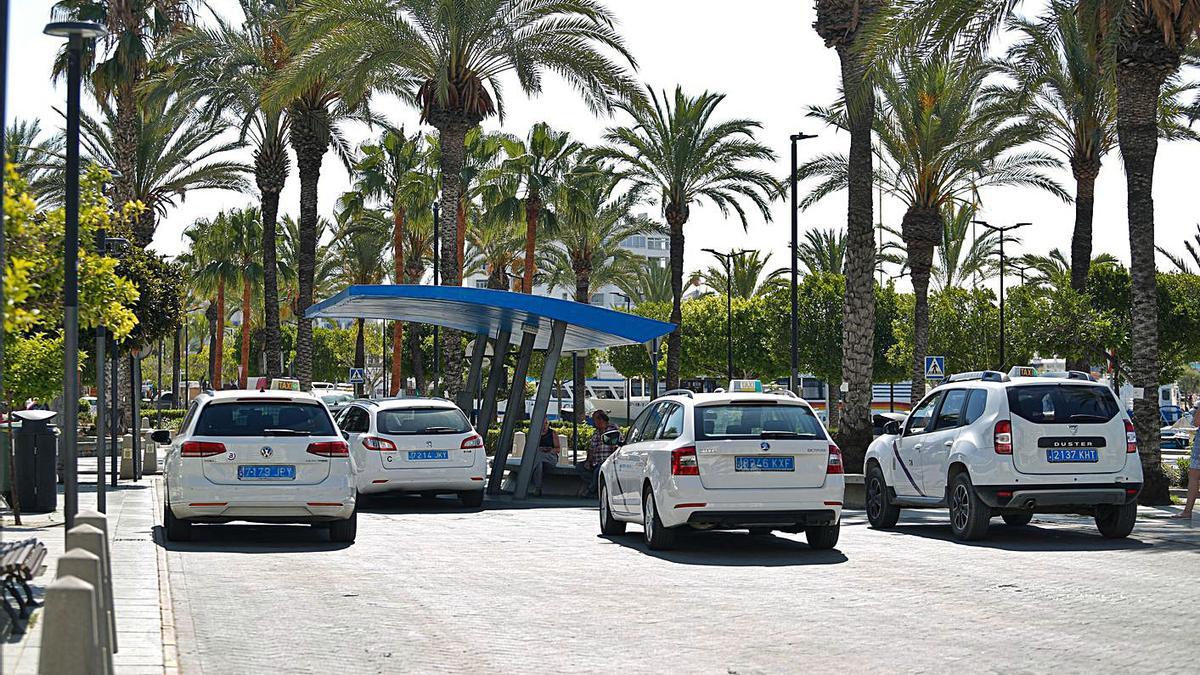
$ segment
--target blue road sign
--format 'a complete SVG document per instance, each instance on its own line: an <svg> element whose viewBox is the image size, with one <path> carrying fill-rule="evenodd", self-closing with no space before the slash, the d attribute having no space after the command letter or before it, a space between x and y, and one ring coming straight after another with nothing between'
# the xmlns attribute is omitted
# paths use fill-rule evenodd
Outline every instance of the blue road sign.
<svg viewBox="0 0 1200 675"><path fill-rule="evenodd" d="M350 368L348 380L350 384L360 384L365 383L365 378L364 369L360 368Z"/></svg>
<svg viewBox="0 0 1200 675"><path fill-rule="evenodd" d="M941 380L945 378L945 356L925 356L925 376L927 380Z"/></svg>

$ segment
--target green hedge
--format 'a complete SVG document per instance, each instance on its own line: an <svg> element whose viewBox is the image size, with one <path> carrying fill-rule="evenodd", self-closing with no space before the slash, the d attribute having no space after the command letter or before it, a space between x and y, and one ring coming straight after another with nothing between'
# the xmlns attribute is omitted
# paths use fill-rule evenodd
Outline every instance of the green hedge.
<svg viewBox="0 0 1200 675"><path fill-rule="evenodd" d="M588 424L582 422L579 426L579 452L581 461L586 452L590 438L596 429ZM493 457L499 439L500 427L498 423L486 433L485 440L485 447L488 455ZM571 444L573 425L569 422L551 422L551 428L566 437L567 446L563 449L569 453L571 449ZM529 421L517 422L516 431L528 432L529 426ZM620 427L622 436L626 435L629 427Z"/></svg>

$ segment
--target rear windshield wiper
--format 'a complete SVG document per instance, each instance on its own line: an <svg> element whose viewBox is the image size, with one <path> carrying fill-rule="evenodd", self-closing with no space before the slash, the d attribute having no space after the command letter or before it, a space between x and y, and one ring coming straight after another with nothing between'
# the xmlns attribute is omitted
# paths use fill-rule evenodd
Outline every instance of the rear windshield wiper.
<svg viewBox="0 0 1200 675"><path fill-rule="evenodd" d="M1069 419L1072 421L1083 421L1106 422L1110 419L1099 415L1091 414L1080 413L1071 415Z"/></svg>
<svg viewBox="0 0 1200 675"><path fill-rule="evenodd" d="M436 426L432 427L428 427L424 429L423 433L452 433L457 431L455 428L443 426Z"/></svg>
<svg viewBox="0 0 1200 675"><path fill-rule="evenodd" d="M263 436L310 436L312 432L281 428L271 428L269 429L263 429Z"/></svg>

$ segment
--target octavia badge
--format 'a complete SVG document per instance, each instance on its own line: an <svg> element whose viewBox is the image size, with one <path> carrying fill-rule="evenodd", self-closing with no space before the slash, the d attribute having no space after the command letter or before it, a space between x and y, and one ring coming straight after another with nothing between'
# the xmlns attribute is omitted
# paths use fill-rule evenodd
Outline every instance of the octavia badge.
<svg viewBox="0 0 1200 675"><path fill-rule="evenodd" d="M760 445L761 450L765 452L770 450L770 445L767 441L763 441Z"/></svg>
<svg viewBox="0 0 1200 675"><path fill-rule="evenodd" d="M265 459L269 459L273 453L273 449L269 446L263 446L260 450L261 456Z"/></svg>

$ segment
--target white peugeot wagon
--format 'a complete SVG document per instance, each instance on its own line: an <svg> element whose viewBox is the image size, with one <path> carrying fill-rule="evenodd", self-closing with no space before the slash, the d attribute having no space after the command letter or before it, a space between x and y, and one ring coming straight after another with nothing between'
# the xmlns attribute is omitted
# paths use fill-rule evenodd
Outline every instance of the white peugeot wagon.
<svg viewBox="0 0 1200 675"><path fill-rule="evenodd" d="M328 411L318 398L305 392L273 391L228 391L200 394L192 403L176 436L156 430L154 441L170 445L164 461L166 488L164 519L167 540L185 541L191 538L193 524L244 521L272 523L307 523L328 528L332 541L354 542L357 524L356 495L348 444L339 434Z"/></svg>
<svg viewBox="0 0 1200 675"><path fill-rule="evenodd" d="M466 506L477 507L482 504L487 461L482 437L476 432L464 413L452 402L438 398L395 398L391 399L353 401L338 417L339 426L350 447L356 470L356 489L364 495L392 492L418 492L426 494L454 493Z"/></svg>
<svg viewBox="0 0 1200 675"><path fill-rule="evenodd" d="M766 534L774 530L805 533L812 549L830 549L838 542L844 490L842 455L807 402L791 396L750 393L695 394L679 389L656 400L635 420L624 443L602 464L599 485L599 507L602 534L621 535L629 522L642 524L646 544L652 549L671 548L679 532L687 530L748 530L752 534Z"/></svg>

